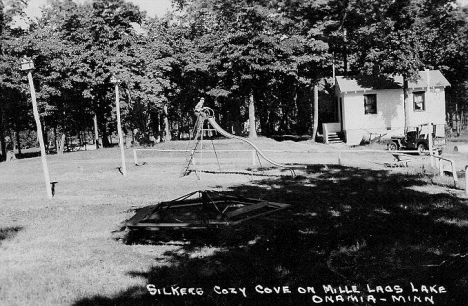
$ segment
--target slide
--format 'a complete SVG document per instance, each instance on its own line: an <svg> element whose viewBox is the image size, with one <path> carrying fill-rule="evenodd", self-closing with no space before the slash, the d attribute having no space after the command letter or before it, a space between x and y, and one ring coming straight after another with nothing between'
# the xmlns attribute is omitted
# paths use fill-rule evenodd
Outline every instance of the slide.
<svg viewBox="0 0 468 306"><path fill-rule="evenodd" d="M255 144L248 140L248 139L231 134L226 131L219 126L213 117L208 117L207 119L214 129L216 130L222 135L226 137L231 139L235 139L246 142L247 143L255 149L260 156L270 163L276 166L288 169L289 170L294 173L294 171L290 168L305 168L305 166L303 165L291 165L279 163L272 160L265 155Z"/></svg>

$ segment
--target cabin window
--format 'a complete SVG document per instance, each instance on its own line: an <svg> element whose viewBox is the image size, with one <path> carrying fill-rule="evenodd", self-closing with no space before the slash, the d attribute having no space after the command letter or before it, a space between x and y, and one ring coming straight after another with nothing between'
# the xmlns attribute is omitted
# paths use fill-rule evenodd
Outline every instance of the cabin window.
<svg viewBox="0 0 468 306"><path fill-rule="evenodd" d="M425 92L421 91L423 92L413 92L414 111L424 111L425 109Z"/></svg>
<svg viewBox="0 0 468 306"><path fill-rule="evenodd" d="M364 95L364 102L365 114L377 114L377 103L376 94L366 94L368 95Z"/></svg>

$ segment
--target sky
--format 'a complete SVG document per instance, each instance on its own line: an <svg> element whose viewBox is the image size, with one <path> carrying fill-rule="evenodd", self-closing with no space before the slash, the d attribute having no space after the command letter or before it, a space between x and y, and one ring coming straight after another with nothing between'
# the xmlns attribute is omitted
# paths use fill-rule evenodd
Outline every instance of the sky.
<svg viewBox="0 0 468 306"><path fill-rule="evenodd" d="M125 1L133 3L139 6L141 11L146 11L148 16L153 17L157 16L160 17L164 15L167 11L171 9L171 0L127 0ZM39 17L41 13L40 7L45 5L48 2L45 0L30 0L29 6L27 10L27 14L31 17ZM73 0L76 2L80 2L82 3L86 0Z"/></svg>
<svg viewBox="0 0 468 306"><path fill-rule="evenodd" d="M131 2L139 6L141 10L146 11L149 17L153 17L157 16L162 17L167 11L171 9L171 0L126 0L127 2ZM40 7L46 4L47 0L30 0L29 6L27 10L27 14L31 17L39 17L41 12ZM468 0L456 0L462 6L468 6ZM87 0L73 0L77 2L83 2Z"/></svg>

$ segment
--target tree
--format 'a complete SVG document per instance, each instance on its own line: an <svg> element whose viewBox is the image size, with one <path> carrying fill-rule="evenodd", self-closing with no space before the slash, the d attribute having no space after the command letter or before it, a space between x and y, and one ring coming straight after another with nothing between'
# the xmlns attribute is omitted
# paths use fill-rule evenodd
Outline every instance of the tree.
<svg viewBox="0 0 468 306"><path fill-rule="evenodd" d="M22 77L19 70L19 63L14 51L16 42L24 33L23 29L14 27L14 19L24 15L23 11L27 4L26 0L17 1L9 0L7 1L0 1L0 97L0 145L3 160L6 155L6 147L5 136L11 127L15 130L17 135L16 139L19 140L19 129L23 128L26 123L24 119L27 112L18 112L18 110L23 110L25 106L20 104L24 97L21 84ZM11 142L15 138L10 134Z"/></svg>
<svg viewBox="0 0 468 306"><path fill-rule="evenodd" d="M244 120L243 114L250 114L250 132L254 137L256 116L255 108L260 110L259 118L263 134L273 130L279 117L283 123L290 122L296 110L300 91L310 86L319 79L327 60L327 45L305 29L303 24L296 26L293 20L288 16L288 12L278 14L278 3L270 4L264 1L245 1L238 3L218 0L216 1L197 1L193 14L195 32L194 39L197 43L197 51L205 56L198 56L198 62L191 67L197 67L199 81L205 86L207 94L213 97L226 116L236 121ZM289 124L282 124L282 129L288 129Z"/></svg>
<svg viewBox="0 0 468 306"><path fill-rule="evenodd" d="M466 14L449 0L378 0L341 1L335 0L243 0L239 1L215 0L174 1L183 11L160 19L146 19L136 6L123 0L95 0L82 4L67 0L51 0L37 23L31 22L29 29L11 29L9 21L21 13L22 1L6 1L7 9L2 11L2 38L0 70L0 135L27 128L30 116L26 111L23 116L14 116L23 106L19 101L26 101L24 78L16 68L19 58L24 55L32 57L36 63L35 79L41 116L46 128L57 133L80 134L93 127L93 116L97 116L103 140L116 129L113 108L113 89L108 78L114 73L122 82L122 115L124 130L138 128L144 136L166 130L166 139L187 134L194 121L193 107L202 96L206 98L206 105L215 109L216 118L223 125L240 134L242 123L250 122L249 132L253 138L257 131L266 136L281 133L316 133L318 124L317 105L313 105L313 88L331 76L333 66L342 74L375 74L402 75L406 81L416 78L421 67L440 69L452 82L452 92L448 92L449 105L462 104L468 92L466 65L467 39Z"/></svg>
<svg viewBox="0 0 468 306"><path fill-rule="evenodd" d="M456 13L457 7L453 0L433 1L417 0L377 1L363 0L343 3L336 1L329 1L330 12L334 12L326 28L328 32L347 30L346 41L335 40L334 50L338 50L337 46L346 43L351 73L399 75L403 77L403 84L405 111L405 126L411 125L410 104L408 100L408 81L415 80L419 77L418 72L424 68L434 68L441 69L445 74L447 70L445 64L453 60L453 54L457 54L460 49L459 43L463 41L457 33L462 23Z"/></svg>
<svg viewBox="0 0 468 306"><path fill-rule="evenodd" d="M143 16L137 7L122 0L103 1L99 0L83 4L78 4L69 0L62 1L54 0L44 12L36 29L30 37L31 42L37 48L38 58L43 65L40 77L44 83L43 89L40 93L52 106L57 115L54 120L59 120L63 130L77 134L81 132L85 126L92 126L92 118L96 113L99 118L100 128L103 135L104 145L108 145L108 136L115 124L111 118L113 88L109 83L110 74L116 74L118 78L127 83L133 74L129 67L134 62L127 52L134 41L134 24L141 23Z"/></svg>

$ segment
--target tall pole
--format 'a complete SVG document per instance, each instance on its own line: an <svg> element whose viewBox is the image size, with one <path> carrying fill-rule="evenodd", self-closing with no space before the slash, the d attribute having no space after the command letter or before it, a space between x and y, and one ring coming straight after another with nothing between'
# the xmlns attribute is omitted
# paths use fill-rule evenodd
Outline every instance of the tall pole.
<svg viewBox="0 0 468 306"><path fill-rule="evenodd" d="M430 123L428 127L429 127L428 136L428 143L430 158L430 163L432 168L436 167L435 166L435 161L433 147L433 136L432 134L434 129L432 123Z"/></svg>
<svg viewBox="0 0 468 306"><path fill-rule="evenodd" d="M115 80L115 96L116 102L117 122L118 128L119 142L122 164L122 172L123 176L126 176L126 167L125 162L124 147L122 131L121 120L120 112L119 93L119 82Z"/></svg>
<svg viewBox="0 0 468 306"><path fill-rule="evenodd" d="M315 142L316 134L317 136L318 124L318 85L314 85L314 94L313 113L313 124L312 141Z"/></svg>
<svg viewBox="0 0 468 306"><path fill-rule="evenodd" d="M411 124L411 118L412 108L411 104L409 100L409 91L408 87L409 87L408 81L408 77L405 75L403 75L403 86L404 102L404 115L405 119L404 126L404 133L406 133Z"/></svg>
<svg viewBox="0 0 468 306"><path fill-rule="evenodd" d="M41 157L46 187L47 194L48 198L52 198L52 191L50 182L50 178L47 164L45 147L44 142L41 123L39 115L37 106L35 90L33 82L32 74L31 70L28 70L28 79L30 88L33 107L33 111L35 119L37 130L37 136L39 141L41 153Z"/></svg>

